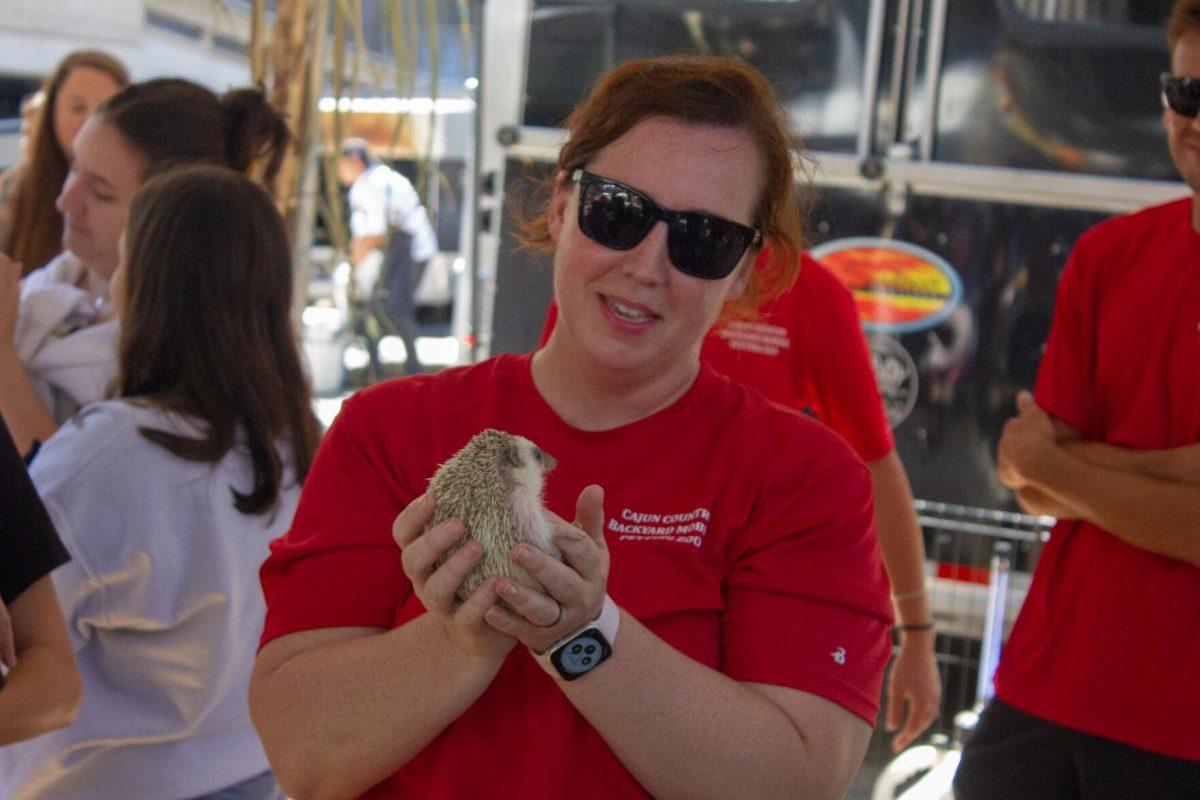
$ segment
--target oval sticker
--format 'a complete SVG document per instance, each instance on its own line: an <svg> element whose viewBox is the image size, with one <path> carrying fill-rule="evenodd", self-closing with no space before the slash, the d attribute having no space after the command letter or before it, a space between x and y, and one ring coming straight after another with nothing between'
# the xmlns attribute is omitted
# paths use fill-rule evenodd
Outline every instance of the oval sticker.
<svg viewBox="0 0 1200 800"><path fill-rule="evenodd" d="M961 301L963 292L961 278L949 263L934 253L911 243L873 237L853 237L830 241L812 250L811 254L833 272L852 291L863 327L869 332L897 334L932 328L944 321Z"/></svg>

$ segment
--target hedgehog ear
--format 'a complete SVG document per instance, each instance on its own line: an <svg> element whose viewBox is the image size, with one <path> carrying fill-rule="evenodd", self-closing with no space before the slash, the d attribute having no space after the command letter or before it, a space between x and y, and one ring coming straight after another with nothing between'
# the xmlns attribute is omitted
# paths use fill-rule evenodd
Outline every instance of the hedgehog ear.
<svg viewBox="0 0 1200 800"><path fill-rule="evenodd" d="M522 466L520 449L516 443L510 443L505 446L504 458L511 466L516 467Z"/></svg>

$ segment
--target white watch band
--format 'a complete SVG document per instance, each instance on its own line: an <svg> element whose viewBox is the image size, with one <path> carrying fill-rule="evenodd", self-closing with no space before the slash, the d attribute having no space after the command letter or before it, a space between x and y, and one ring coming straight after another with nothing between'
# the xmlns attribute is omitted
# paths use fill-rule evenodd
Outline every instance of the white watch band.
<svg viewBox="0 0 1200 800"><path fill-rule="evenodd" d="M614 647L620 620L620 609L606 592L599 617L562 637L544 652L540 654L534 653L536 659L543 669L553 675L559 674L552 662L552 656L556 650L589 629L597 629L607 641L610 647Z"/></svg>

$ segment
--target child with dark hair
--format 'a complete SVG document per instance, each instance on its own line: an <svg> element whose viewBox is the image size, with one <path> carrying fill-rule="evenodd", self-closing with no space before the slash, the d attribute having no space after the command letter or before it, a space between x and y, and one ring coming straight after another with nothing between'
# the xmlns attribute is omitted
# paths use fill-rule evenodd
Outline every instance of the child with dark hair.
<svg viewBox="0 0 1200 800"><path fill-rule="evenodd" d="M220 97L201 86L182 79L159 79L131 85L112 96L85 122L72 146L72 166L56 202L64 218L63 253L16 285L24 266L0 253L0 410L21 453L27 453L81 406L100 399L113 376L116 328L108 286L118 263L118 241L126 223L130 203L146 179L172 168L188 164L213 164L247 173L254 164L268 186L275 176L290 137L285 122L257 89L233 90Z"/></svg>
<svg viewBox="0 0 1200 800"><path fill-rule="evenodd" d="M91 405L47 441L30 471L73 560L53 573L84 684L84 700L75 725L0 753L0 797L39 798L235 797L250 800L281 797L248 716L245 696L265 608L256 577L270 540L289 526L319 435L290 320L291 264L284 226L269 195L251 180L225 168L196 165L152 179L133 202L120 263L113 276L112 293L120 329L116 399Z"/></svg>

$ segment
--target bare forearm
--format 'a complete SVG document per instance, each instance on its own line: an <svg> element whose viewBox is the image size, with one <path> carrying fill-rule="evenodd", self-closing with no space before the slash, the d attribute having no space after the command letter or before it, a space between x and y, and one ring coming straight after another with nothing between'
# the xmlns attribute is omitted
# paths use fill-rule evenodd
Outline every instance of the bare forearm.
<svg viewBox="0 0 1200 800"><path fill-rule="evenodd" d="M1188 483L1200 483L1200 444L1187 445L1175 448L1151 450L1138 450L1119 447L1098 442L1082 441L1063 442L1064 448L1071 454L1095 465L1138 474L1158 480Z"/></svg>
<svg viewBox="0 0 1200 800"><path fill-rule="evenodd" d="M39 399L27 374L14 349L0 346L0 412L8 426L19 452L26 453L31 449L34 441L45 441L57 428L55 421Z"/></svg>
<svg viewBox="0 0 1200 800"><path fill-rule="evenodd" d="M50 646L39 645L30 647L19 653L17 664L9 673L0 694L0 746L23 740L67 725L72 722L79 707L81 696L81 684L75 665L68 652L59 652Z"/></svg>
<svg viewBox="0 0 1200 800"><path fill-rule="evenodd" d="M628 614L623 614L613 657L599 669L574 682L558 681L563 692L604 738L623 763L652 796L662 798L793 797L816 798L841 796L861 761L862 751L851 740L833 760L816 755L830 740L855 739L839 730L825 730L816 725L802 731L762 694L688 658L656 637ZM864 748L869 728L855 719L862 726Z"/></svg>
<svg viewBox="0 0 1200 800"><path fill-rule="evenodd" d="M385 242L385 238L381 236L354 237L350 242L350 260L351 264L357 266L368 253L375 249L382 248Z"/></svg>
<svg viewBox="0 0 1200 800"><path fill-rule="evenodd" d="M278 779L295 799L354 797L394 773L468 708L489 685L503 661L486 664L458 659L437 620L425 614L396 630L346 639L300 652L268 672L256 667L250 691L250 711Z"/></svg>
<svg viewBox="0 0 1200 800"><path fill-rule="evenodd" d="M1050 516L1059 519L1074 519L1079 517L1080 511L1063 501L1034 486L1030 485L1014 491L1017 501L1021 508L1030 514L1038 516Z"/></svg>
<svg viewBox="0 0 1200 800"><path fill-rule="evenodd" d="M927 594L924 590L924 574L925 554L924 545L907 478L895 450L869 465L875 497L875 517L880 553L891 584L898 617L901 624L920 625L929 623L931 618Z"/></svg>
<svg viewBox="0 0 1200 800"><path fill-rule="evenodd" d="M1088 521L1133 545L1152 552L1200 565L1200 484L1178 483L1102 466L1074 455L1060 446L1050 449L1030 478L1034 486L1064 505L1078 511L1077 517Z"/></svg>

